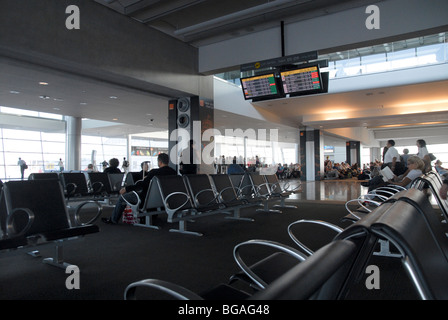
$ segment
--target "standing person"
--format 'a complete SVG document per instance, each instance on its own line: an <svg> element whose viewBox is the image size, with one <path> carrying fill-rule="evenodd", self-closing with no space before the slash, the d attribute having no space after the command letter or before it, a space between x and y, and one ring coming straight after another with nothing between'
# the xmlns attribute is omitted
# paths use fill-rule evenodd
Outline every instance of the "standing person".
<svg viewBox="0 0 448 320"><path fill-rule="evenodd" d="M137 182L133 185L127 186L121 189L120 192L121 195L115 206L114 210L110 218L103 218L102 221L108 224L117 224L122 216L123 212L126 207L126 201L133 203L137 203L138 199L133 191L137 192L142 204L146 197L150 183L151 179L155 176L162 175L177 175L176 171L169 166L169 156L165 153L160 153L157 159L159 168L150 170L150 172L146 175L144 179Z"/></svg>
<svg viewBox="0 0 448 320"><path fill-rule="evenodd" d="M418 148L418 151L417 156L422 159L423 159L429 154L427 149L425 140L421 139L420 139L416 141L416 144Z"/></svg>
<svg viewBox="0 0 448 320"><path fill-rule="evenodd" d="M62 159L60 158L58 163L59 169L60 172L64 171L64 165Z"/></svg>
<svg viewBox="0 0 448 320"><path fill-rule="evenodd" d="M400 160L400 156L398 152L394 146L396 141L392 140L388 140L387 145L386 145L388 149L384 156L384 165L382 166L389 166L390 168L396 176L398 176L404 173L405 171L404 167Z"/></svg>
<svg viewBox="0 0 448 320"><path fill-rule="evenodd" d="M406 147L404 150L403 148L403 154L401 156L401 160L407 171L407 161L410 155L409 156L409 151Z"/></svg>
<svg viewBox="0 0 448 320"><path fill-rule="evenodd" d="M432 160L429 153L427 149L425 140L421 139L420 139L416 141L416 144L418 148L418 151L417 156L424 161L425 165L425 168L424 173L431 171L431 162Z"/></svg>
<svg viewBox="0 0 448 320"><path fill-rule="evenodd" d="M129 163L126 159L126 157L123 158L122 168L125 173L128 171Z"/></svg>
<svg viewBox="0 0 448 320"><path fill-rule="evenodd" d="M24 178L24 173L25 171L28 167L25 161L19 157L18 163L17 164L19 165L21 174L21 180L25 179Z"/></svg>

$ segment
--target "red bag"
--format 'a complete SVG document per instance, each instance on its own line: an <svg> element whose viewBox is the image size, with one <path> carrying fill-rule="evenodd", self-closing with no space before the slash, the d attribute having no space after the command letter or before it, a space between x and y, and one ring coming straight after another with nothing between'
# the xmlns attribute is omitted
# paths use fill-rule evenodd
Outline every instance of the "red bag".
<svg viewBox="0 0 448 320"><path fill-rule="evenodd" d="M133 224L137 223L137 219L133 212L131 207L130 206L126 206L123 213L123 223L128 224Z"/></svg>

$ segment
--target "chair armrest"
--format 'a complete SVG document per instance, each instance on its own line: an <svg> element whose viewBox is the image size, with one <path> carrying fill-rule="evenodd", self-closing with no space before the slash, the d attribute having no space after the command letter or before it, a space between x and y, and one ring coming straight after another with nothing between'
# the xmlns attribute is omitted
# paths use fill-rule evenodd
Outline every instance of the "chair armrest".
<svg viewBox="0 0 448 320"><path fill-rule="evenodd" d="M94 193L98 193L102 191L104 187L104 184L103 183L98 181L99 182L94 182L91 187L92 187L93 194Z"/></svg>
<svg viewBox="0 0 448 320"><path fill-rule="evenodd" d="M6 223L8 236L13 237L19 237L25 235L28 231L33 223L35 218L34 214L30 209L26 208L15 208L7 217ZM19 212L24 212L26 213L28 217L28 221L24 228L18 232L15 229L14 222L14 218L18 213Z"/></svg>
<svg viewBox="0 0 448 320"><path fill-rule="evenodd" d="M269 191L269 185L266 183L262 183L264 184L257 185L256 188L256 193L260 196L266 198L270 196L272 194ZM260 190L264 185L268 191L264 194L260 193Z"/></svg>
<svg viewBox="0 0 448 320"><path fill-rule="evenodd" d="M290 237L297 245L309 255L311 255L315 252L306 246L300 241L297 238L292 232L292 227L295 225L305 223L315 224L323 226L329 228L329 229L334 231L337 233L341 233L344 229L331 223L319 220L307 220L303 219L294 222L289 225L287 229Z"/></svg>
<svg viewBox="0 0 448 320"><path fill-rule="evenodd" d="M248 267L241 257L239 251L241 247L251 245L259 245L271 247L288 254L300 261L304 261L307 257L302 253L295 249L286 245L277 242L266 240L250 240L239 244L235 246L233 252L234 258L237 264L245 274L261 288L266 288L267 284Z"/></svg>
<svg viewBox="0 0 448 320"><path fill-rule="evenodd" d="M124 299L127 300L136 300L136 292L137 288L141 287L145 287L157 290L165 293L176 299L181 300L203 300L200 296L189 290L185 288L175 284L168 282L160 280L154 279L147 279L132 283L125 288Z"/></svg>
<svg viewBox="0 0 448 320"><path fill-rule="evenodd" d="M78 186L74 183L67 183L65 187L65 188L67 195L67 196L71 196L71 195L75 194L77 187Z"/></svg>
<svg viewBox="0 0 448 320"><path fill-rule="evenodd" d="M131 203L121 195L120 196L123 200L128 206L132 207L137 206L138 208L141 202L141 200L137 192L135 191L130 191L135 194L136 198L138 199L136 204L133 204Z"/></svg>
<svg viewBox="0 0 448 320"><path fill-rule="evenodd" d="M103 209L102 205L96 201L90 200L88 201L83 202L76 207L74 214L74 221L76 226L80 226L93 224L98 218L102 215ZM95 215L89 220L86 222L82 222L81 219L81 211L86 204L93 204L97 206L97 211Z"/></svg>
<svg viewBox="0 0 448 320"><path fill-rule="evenodd" d="M225 202L222 196L222 194L226 191L230 190L234 190L237 188L231 187L227 187L223 189L219 192L219 196L218 194L220 200L222 201L220 202ZM236 196L230 201L237 200L238 198L238 196Z"/></svg>
<svg viewBox="0 0 448 320"><path fill-rule="evenodd" d="M196 194L194 198L194 202L198 207L201 206L207 206L214 202L216 203L219 195L216 195L213 189L203 189ZM209 192L213 193L214 198L212 200L205 204L201 204L198 199L199 195L200 195L205 192Z"/></svg>
<svg viewBox="0 0 448 320"><path fill-rule="evenodd" d="M173 192L163 199L163 201L165 206L165 210L169 216L170 215L171 215L178 211L181 208L190 201L190 197L188 194L181 192ZM182 195L186 197L186 198L185 202L176 208L170 208L168 201L168 199L175 195Z"/></svg>
<svg viewBox="0 0 448 320"><path fill-rule="evenodd" d="M243 196L243 191L247 188L251 188L252 194L250 195L253 195L254 189L253 190L253 186L252 184L248 184L241 188L237 188L238 192L239 190L238 197Z"/></svg>
<svg viewBox="0 0 448 320"><path fill-rule="evenodd" d="M367 202L377 206L380 206L382 203L373 200L368 198L369 197L363 198L365 197L358 197L360 198L350 200L345 203L345 207L348 212L352 215L359 220L362 218L357 215L351 210L350 209L348 205L351 203L356 202L358 203L358 205L365 209L367 212L371 212L372 211L363 204ZM377 195L375 196L380 196L378 195Z"/></svg>

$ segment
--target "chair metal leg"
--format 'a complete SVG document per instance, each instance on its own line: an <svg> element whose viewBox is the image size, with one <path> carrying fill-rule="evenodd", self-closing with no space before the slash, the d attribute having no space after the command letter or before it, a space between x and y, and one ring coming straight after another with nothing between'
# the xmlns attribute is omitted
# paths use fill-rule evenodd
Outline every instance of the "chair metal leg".
<svg viewBox="0 0 448 320"><path fill-rule="evenodd" d="M254 219L250 218L241 217L240 214L240 208L234 208L233 211L233 216L228 216L224 218L227 219L238 220L247 221L254 221Z"/></svg>
<svg viewBox="0 0 448 320"><path fill-rule="evenodd" d="M162 228L153 224L153 215L143 217L145 218L145 223L135 223L134 226L136 226L148 228L159 230Z"/></svg>
<svg viewBox="0 0 448 320"><path fill-rule="evenodd" d="M73 265L64 261L63 256L63 240L58 240L60 241L56 241L55 252L55 254L53 258L47 258L43 259L43 263L58 267L64 269L68 268L67 267Z"/></svg>
<svg viewBox="0 0 448 320"><path fill-rule="evenodd" d="M203 235L202 233L190 231L186 230L187 225L187 221L185 220L180 220L179 223L179 228L177 229L171 229L168 231L173 232L185 234L197 236L201 236Z"/></svg>

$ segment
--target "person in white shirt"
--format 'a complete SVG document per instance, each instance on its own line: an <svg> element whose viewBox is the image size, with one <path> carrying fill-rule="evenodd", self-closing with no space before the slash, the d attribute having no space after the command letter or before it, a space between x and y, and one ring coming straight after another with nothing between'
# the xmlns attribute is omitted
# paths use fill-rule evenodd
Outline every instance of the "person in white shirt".
<svg viewBox="0 0 448 320"><path fill-rule="evenodd" d="M388 149L384 157L384 165L389 166L390 168L396 176L398 176L404 173L405 169L404 165L402 164L400 160L400 156L397 150L394 146L396 141L392 140L388 140L387 145L386 145Z"/></svg>
<svg viewBox="0 0 448 320"><path fill-rule="evenodd" d="M396 177L392 180L388 181L389 184L398 185L406 188L408 190L413 180L422 175L425 167L425 165L424 161L417 156L410 156L408 159L408 170L407 174L400 177Z"/></svg>
<svg viewBox="0 0 448 320"><path fill-rule="evenodd" d="M423 159L429 154L427 149L425 140L420 139L416 141L416 144L418 148L418 151L417 156L422 159Z"/></svg>
<svg viewBox="0 0 448 320"><path fill-rule="evenodd" d="M420 139L416 141L416 144L418 148L418 151L417 156L422 159L425 163L425 166L424 173L431 171L431 158L427 149L425 140L421 139Z"/></svg>

